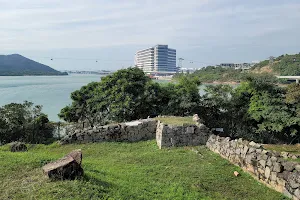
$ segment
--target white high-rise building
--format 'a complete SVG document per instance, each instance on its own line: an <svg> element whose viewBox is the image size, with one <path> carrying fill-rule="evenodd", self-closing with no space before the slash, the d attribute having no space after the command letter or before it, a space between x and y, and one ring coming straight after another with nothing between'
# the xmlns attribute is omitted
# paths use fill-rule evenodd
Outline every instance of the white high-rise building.
<svg viewBox="0 0 300 200"><path fill-rule="evenodd" d="M177 50L168 48L168 45L156 45L156 46L146 49L138 51L135 55L135 65L139 68L143 70L145 72L157 72L174 73L178 71L176 65L176 51Z"/></svg>

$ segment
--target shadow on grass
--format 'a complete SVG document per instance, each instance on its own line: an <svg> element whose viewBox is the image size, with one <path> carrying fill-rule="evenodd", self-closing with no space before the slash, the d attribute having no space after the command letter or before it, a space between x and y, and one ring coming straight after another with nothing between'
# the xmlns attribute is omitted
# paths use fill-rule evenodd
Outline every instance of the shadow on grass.
<svg viewBox="0 0 300 200"><path fill-rule="evenodd" d="M87 174L84 174L82 178L80 179L83 181L88 182L94 185L101 186L102 186L105 191L109 191L107 190L113 186L112 184L105 181L103 181L99 179L94 177Z"/></svg>
<svg viewBox="0 0 300 200"><path fill-rule="evenodd" d="M84 174L83 176L75 178L75 180L64 180L52 179L50 182L55 186L54 189L58 188L62 188L68 193L70 193L70 197L75 197L77 194L77 196L81 197L78 199L109 199L110 197L110 193L112 189L113 185L112 184L107 182L88 174ZM64 196L65 198L65 193Z"/></svg>
<svg viewBox="0 0 300 200"><path fill-rule="evenodd" d="M89 172L95 173L103 175L107 175L107 173L106 172L95 169L88 169Z"/></svg>
<svg viewBox="0 0 300 200"><path fill-rule="evenodd" d="M85 173L83 176L77 177L76 178L72 180L73 179L56 179L54 178L49 180L52 182L70 181L79 181L83 183L85 182L90 184L100 186L104 189L106 190L107 189L111 188L113 185L112 184L105 181L103 181L99 179Z"/></svg>

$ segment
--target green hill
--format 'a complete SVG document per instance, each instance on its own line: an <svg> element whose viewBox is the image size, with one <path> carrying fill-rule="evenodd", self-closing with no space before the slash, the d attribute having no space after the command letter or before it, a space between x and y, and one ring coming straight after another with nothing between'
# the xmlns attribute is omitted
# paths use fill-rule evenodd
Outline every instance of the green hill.
<svg viewBox="0 0 300 200"><path fill-rule="evenodd" d="M223 82L239 82L245 74L242 70L238 69L239 70L236 70L232 68L225 68L212 66L208 66L198 70L193 73L189 74L183 74L181 73L175 74L173 78L176 80L176 79L180 79L180 77L184 76L188 76L192 78L197 77L200 82L204 83Z"/></svg>
<svg viewBox="0 0 300 200"><path fill-rule="evenodd" d="M201 82L206 83L220 82L221 83L227 82L228 83L239 82L241 81L250 75L253 76L265 76L270 78L275 75L288 76L300 76L300 52L299 54L291 55L285 54L273 59L273 64L268 60L264 60L257 64L249 70L245 70L230 68L225 68L213 66L208 66L200 69L190 74L183 74L181 73L175 74L174 79L178 79L182 76L197 77ZM287 82L281 81L282 84Z"/></svg>
<svg viewBox="0 0 300 200"><path fill-rule="evenodd" d="M10 55L0 55L0 76L21 76L32 75L30 76L39 75L67 75L67 73L63 73L56 70L48 66L29 59L18 54L14 54Z"/></svg>
<svg viewBox="0 0 300 200"><path fill-rule="evenodd" d="M262 71L263 72L267 70L272 73L276 75L287 76L299 76L300 74L300 52L299 54L291 55L287 55L289 54L282 55L276 58L275 58L273 63L270 63L269 60L265 60L259 63L254 66L253 71L256 72Z"/></svg>

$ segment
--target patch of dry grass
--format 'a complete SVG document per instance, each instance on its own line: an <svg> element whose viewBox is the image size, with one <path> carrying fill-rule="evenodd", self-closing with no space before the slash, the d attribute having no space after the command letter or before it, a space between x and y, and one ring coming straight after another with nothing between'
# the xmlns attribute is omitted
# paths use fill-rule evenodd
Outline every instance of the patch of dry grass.
<svg viewBox="0 0 300 200"><path fill-rule="evenodd" d="M154 118L160 121L165 124L174 125L180 125L178 126L185 124L194 124L196 123L192 120L192 116L184 117L175 117L169 116L171 117L160 117Z"/></svg>
<svg viewBox="0 0 300 200"><path fill-rule="evenodd" d="M276 144L265 144L264 146L263 144L264 148L278 152L287 152L295 154L300 154L300 144L291 145L281 144L280 145Z"/></svg>

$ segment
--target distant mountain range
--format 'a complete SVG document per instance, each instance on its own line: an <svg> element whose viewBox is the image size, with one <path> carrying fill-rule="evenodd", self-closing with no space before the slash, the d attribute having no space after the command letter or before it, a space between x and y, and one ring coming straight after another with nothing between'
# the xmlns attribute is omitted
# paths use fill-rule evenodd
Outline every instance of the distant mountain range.
<svg viewBox="0 0 300 200"><path fill-rule="evenodd" d="M0 76L29 76L50 75L55 75L53 76L60 75L68 75L68 73L64 72L63 73L56 70L48 66L29 59L18 54L14 54L10 55L0 55Z"/></svg>

